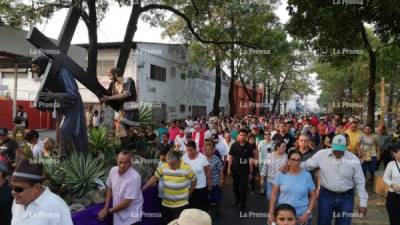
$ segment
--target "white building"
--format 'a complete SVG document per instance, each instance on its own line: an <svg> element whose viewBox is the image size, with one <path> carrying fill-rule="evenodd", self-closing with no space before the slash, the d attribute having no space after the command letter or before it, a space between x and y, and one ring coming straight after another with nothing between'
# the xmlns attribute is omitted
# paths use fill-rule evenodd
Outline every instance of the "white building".
<svg viewBox="0 0 400 225"><path fill-rule="evenodd" d="M168 119L183 118L189 115L204 115L211 112L215 89L215 70L202 69L196 78L184 76L189 71L183 65L188 62L189 54L186 45L136 42L136 50L132 50L126 67L124 77L131 77L135 82L138 95L138 102L153 106L153 113L156 119ZM101 84L107 87L110 82L106 74L107 70L116 64L118 57L121 43L99 43L98 58L98 78ZM229 84L225 73L222 80L220 106L223 112L227 114ZM93 101L98 99L94 97Z"/></svg>
<svg viewBox="0 0 400 225"><path fill-rule="evenodd" d="M124 77L132 77L136 84L139 103L152 105L155 119L168 119L183 118L189 115L204 115L211 112L215 89L215 70L202 69L197 77L181 76L189 70L187 66L189 55L187 46L176 44L168 44L139 42L134 44L137 50L132 50L125 71ZM15 69L1 65L1 59L10 55L24 58L26 62L39 53L26 39L26 31L18 30L3 26L0 30L0 96L12 99L14 95L15 77ZM99 81L105 88L111 83L106 75L106 70L115 65L119 55L120 43L99 43L97 72ZM40 80L35 80L28 68L18 69L18 74L16 94L16 100L33 101L39 88ZM71 45L68 55L84 68L86 64L86 45L75 46ZM220 105L222 112L227 113L229 84L227 77L223 72ZM78 82L79 87L82 98L85 103L98 103L98 98Z"/></svg>

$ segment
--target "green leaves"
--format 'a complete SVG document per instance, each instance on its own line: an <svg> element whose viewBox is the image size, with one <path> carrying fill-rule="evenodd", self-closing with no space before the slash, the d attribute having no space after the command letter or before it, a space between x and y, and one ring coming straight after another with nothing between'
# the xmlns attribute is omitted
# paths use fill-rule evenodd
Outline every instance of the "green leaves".
<svg viewBox="0 0 400 225"><path fill-rule="evenodd" d="M94 153L96 154L100 152L104 152L108 147L108 132L106 127L99 127L96 129L97 128L92 128L88 130L88 134L89 150Z"/></svg>
<svg viewBox="0 0 400 225"><path fill-rule="evenodd" d="M92 157L91 153L87 154L74 152L62 161L45 159L40 161L43 165L45 172L50 183L50 189L60 194L65 193L75 197L81 197L92 190L96 190L97 188L96 180L99 179L104 181L107 171L105 167L104 161Z"/></svg>
<svg viewBox="0 0 400 225"><path fill-rule="evenodd" d="M64 177L63 183L65 188L66 189L77 196L80 197L84 195L91 190L96 189L97 185L95 181L96 179L100 179L104 181L106 173L106 169L104 167L104 162L100 160L96 160L89 154L85 155L81 153L74 152L65 160L62 163L60 170Z"/></svg>
<svg viewBox="0 0 400 225"><path fill-rule="evenodd" d="M144 105L140 107L139 112L139 122L142 123L147 123L151 122L152 116L152 110L149 106L145 105Z"/></svg>

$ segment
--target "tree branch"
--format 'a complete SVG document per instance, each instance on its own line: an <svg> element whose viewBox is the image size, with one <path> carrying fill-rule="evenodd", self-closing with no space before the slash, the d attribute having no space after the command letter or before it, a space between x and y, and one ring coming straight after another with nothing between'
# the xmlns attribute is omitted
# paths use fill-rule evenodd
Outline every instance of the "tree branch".
<svg viewBox="0 0 400 225"><path fill-rule="evenodd" d="M397 43L391 42L389 43L387 43L382 45L376 48L378 49L375 50L375 54L376 53L380 50L384 48L388 47L392 45L397 45Z"/></svg>
<svg viewBox="0 0 400 225"><path fill-rule="evenodd" d="M196 39L202 43L207 44L218 44L216 45L223 44L235 44L250 48L254 48L259 49L261 48L253 43L252 43L241 41L220 41L206 40L205 38L201 37L199 33L197 33L191 21L185 14L178 10L170 6L164 5L154 4L150 4L141 8L139 14L151 10L159 9L162 10L166 10L171 12L178 16L180 16L186 23L190 32L194 35Z"/></svg>

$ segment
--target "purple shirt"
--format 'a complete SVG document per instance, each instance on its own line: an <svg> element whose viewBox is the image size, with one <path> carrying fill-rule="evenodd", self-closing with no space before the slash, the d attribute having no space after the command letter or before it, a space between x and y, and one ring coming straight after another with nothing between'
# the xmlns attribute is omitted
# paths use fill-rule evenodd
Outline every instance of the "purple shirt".
<svg viewBox="0 0 400 225"><path fill-rule="evenodd" d="M335 133L336 129L336 127L330 124L328 126L328 130L327 134L332 133L332 132Z"/></svg>
<svg viewBox="0 0 400 225"><path fill-rule="evenodd" d="M120 211L113 214L113 225L130 225L137 222L141 221L142 213L143 198L141 188L141 178L138 172L131 167L128 171L121 175L119 174L117 165L111 169L108 177L106 183L107 187L111 188L112 192L113 206L120 204L124 199L131 199L132 201L128 207Z"/></svg>

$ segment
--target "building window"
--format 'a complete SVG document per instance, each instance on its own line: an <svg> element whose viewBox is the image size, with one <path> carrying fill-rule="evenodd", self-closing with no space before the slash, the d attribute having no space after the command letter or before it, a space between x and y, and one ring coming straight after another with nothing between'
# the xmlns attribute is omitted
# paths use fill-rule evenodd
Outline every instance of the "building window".
<svg viewBox="0 0 400 225"><path fill-rule="evenodd" d="M185 110L185 105L180 105L180 112L183 113L187 110Z"/></svg>
<svg viewBox="0 0 400 225"><path fill-rule="evenodd" d="M154 65L151 65L150 70L150 79L161 81L166 81L166 68Z"/></svg>
<svg viewBox="0 0 400 225"><path fill-rule="evenodd" d="M196 117L205 116L206 116L207 112L207 107L205 106L192 106L192 116Z"/></svg>
<svg viewBox="0 0 400 225"><path fill-rule="evenodd" d="M97 72L98 76L105 76L109 75L107 73L110 68L114 67L115 63L115 61L113 60L98 60L97 67Z"/></svg>
<svg viewBox="0 0 400 225"><path fill-rule="evenodd" d="M175 67L171 67L171 77L174 78L175 78L176 74L176 68Z"/></svg>

